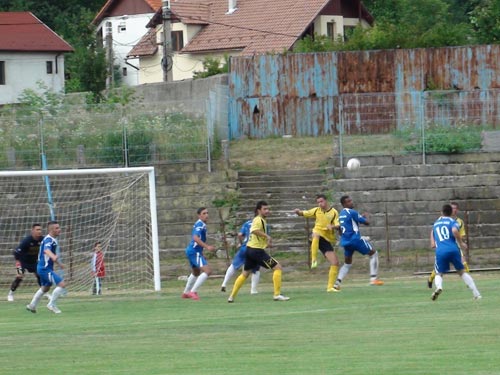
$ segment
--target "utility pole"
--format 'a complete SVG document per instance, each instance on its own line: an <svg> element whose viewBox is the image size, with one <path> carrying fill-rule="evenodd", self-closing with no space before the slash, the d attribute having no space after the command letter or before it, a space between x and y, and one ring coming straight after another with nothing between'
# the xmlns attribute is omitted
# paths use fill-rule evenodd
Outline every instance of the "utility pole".
<svg viewBox="0 0 500 375"><path fill-rule="evenodd" d="M171 19L170 0L162 0L162 8L163 30L163 56L162 60L163 78L163 82L173 82L172 69L173 62L172 57L172 51L171 28Z"/></svg>
<svg viewBox="0 0 500 375"><path fill-rule="evenodd" d="M109 21L107 21L105 27L106 33L105 37L106 43L106 53L107 69L106 88L111 89L113 85L113 63L112 28L112 23Z"/></svg>

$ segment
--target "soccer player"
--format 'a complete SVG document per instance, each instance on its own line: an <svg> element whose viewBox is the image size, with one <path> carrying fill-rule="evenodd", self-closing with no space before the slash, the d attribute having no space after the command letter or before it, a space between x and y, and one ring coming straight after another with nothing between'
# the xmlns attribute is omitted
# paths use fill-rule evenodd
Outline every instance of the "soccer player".
<svg viewBox="0 0 500 375"><path fill-rule="evenodd" d="M192 271L187 280L185 288L181 297L186 299L199 300L197 292L199 288L207 279L211 273L211 270L206 259L203 255L203 250L215 251L215 247L206 243L206 239L207 229L206 225L209 215L207 208L201 206L197 211L198 219L193 226L191 240L185 252L190 264Z"/></svg>
<svg viewBox="0 0 500 375"><path fill-rule="evenodd" d="M237 235L240 245L238 250L232 261L231 265L227 268L223 282L221 286L221 292L225 292L227 284L230 279L234 274L234 273L242 267L245 261L247 244L249 237L252 220L247 220L242 226L240 230ZM251 294L258 294L257 288L260 278L260 272L259 270L260 266L258 266L252 270L251 287Z"/></svg>
<svg viewBox="0 0 500 375"><path fill-rule="evenodd" d="M481 299L481 296L476 286L472 277L465 271L462 259L460 248L467 249L467 245L462 238L460 232L459 224L451 217L453 210L451 204L445 204L442 208L442 216L434 223L430 238L431 243L431 247L436 249L435 260L435 272L436 270L435 285L436 289L432 294L431 299L436 300L443 290L443 274L449 271L450 267L450 263L452 263L458 274L472 291L474 299Z"/></svg>
<svg viewBox="0 0 500 375"><path fill-rule="evenodd" d="M464 242L466 238L465 226L462 219L458 217L459 205L455 202L451 202L450 204L452 208L452 213L451 217L456 221L459 226L459 232L461 237ZM427 281L428 288L432 288L433 282L435 278L436 274L435 270L433 269ZM469 267L465 257L461 249L462 262L464 266L465 272L469 273Z"/></svg>
<svg viewBox="0 0 500 375"><path fill-rule="evenodd" d="M340 284L349 271L352 265L352 256L355 251L370 257L370 285L382 285L385 283L378 279L378 253L366 239L362 238L359 229L359 224L369 225L369 221L365 214L361 215L357 211L353 209L354 205L352 198L348 194L341 197L340 202L343 208L339 215L339 219L341 231L341 239L340 243L344 248L344 253L345 261L339 272L339 274L334 286L335 289L340 290Z"/></svg>
<svg viewBox="0 0 500 375"><path fill-rule="evenodd" d="M16 277L12 283L7 298L9 302L14 302L14 293L23 280L25 272L33 273L37 279L38 285L40 285L40 279L36 271L39 248L43 237L42 232L42 228L40 224L32 224L31 233L24 238L19 244L13 253L15 261L17 273Z"/></svg>
<svg viewBox="0 0 500 375"><path fill-rule="evenodd" d="M102 252L102 245L100 241L99 241L94 244L94 252L91 263L92 275L94 278L92 295L102 295L102 280L105 276L106 272L105 271L104 255Z"/></svg>
<svg viewBox="0 0 500 375"><path fill-rule="evenodd" d="M48 234L44 237L40 247L38 260L37 271L40 278L41 287L35 294L30 304L26 306L26 310L36 313L36 308L40 300L45 293L49 291L52 285L55 284L56 286L46 307L55 314L60 314L61 310L57 307L56 303L59 296L66 294L65 283L62 277L57 274L54 270L54 263L57 263L61 269L64 269L64 265L60 262L56 253L56 249L58 245L57 239L61 232L60 224L56 221L49 221L47 227Z"/></svg>
<svg viewBox="0 0 500 375"><path fill-rule="evenodd" d="M295 214L308 218L315 218L315 224L312 232L311 255L312 261L311 268L317 267L317 253L319 249L330 263L329 273L327 287L327 292L336 292L340 290L332 288L338 274L339 266L339 261L333 246L336 240L335 231L339 229L339 215L336 209L330 206L329 202L324 194L317 194L316 199L317 207L304 211L298 209L294 209Z"/></svg>
<svg viewBox="0 0 500 375"><path fill-rule="evenodd" d="M255 212L255 216L252 222L250 230L250 237L247 244L245 263L242 272L236 280L231 293L228 299L229 304L233 302L238 292L241 288L251 272L255 267L260 266L273 270L273 277L274 293L273 297L274 301L287 301L291 298L281 295L282 268L278 261L269 255L265 250L268 246L272 247L272 239L268 232L266 219L270 213L268 204L264 201L258 201L256 207Z"/></svg>

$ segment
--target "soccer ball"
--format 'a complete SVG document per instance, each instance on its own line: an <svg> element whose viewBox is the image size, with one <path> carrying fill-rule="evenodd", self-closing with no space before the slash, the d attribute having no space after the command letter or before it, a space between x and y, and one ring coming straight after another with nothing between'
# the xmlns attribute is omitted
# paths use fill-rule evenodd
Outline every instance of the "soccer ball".
<svg viewBox="0 0 500 375"><path fill-rule="evenodd" d="M357 170L360 166L360 161L358 159L354 158L350 159L349 159L347 163L347 168L350 170Z"/></svg>

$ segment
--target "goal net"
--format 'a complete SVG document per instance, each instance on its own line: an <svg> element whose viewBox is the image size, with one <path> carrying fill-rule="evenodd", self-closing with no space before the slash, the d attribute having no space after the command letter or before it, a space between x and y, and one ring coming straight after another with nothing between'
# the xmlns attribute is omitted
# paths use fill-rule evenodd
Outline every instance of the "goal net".
<svg viewBox="0 0 500 375"><path fill-rule="evenodd" d="M12 275L9 282L15 277L13 251L23 237L29 234L33 223L41 224L45 235L47 222L55 217L61 227L59 239L60 254L64 269L55 271L62 274L70 291L91 292L94 280L91 267L94 245L98 240L102 244L106 274L103 280L103 293L128 289L147 290L160 290L158 235L157 230L154 167L120 168L98 169L0 172L0 243L3 268L10 264L9 271L2 270L2 275ZM36 279L26 275L25 281Z"/></svg>

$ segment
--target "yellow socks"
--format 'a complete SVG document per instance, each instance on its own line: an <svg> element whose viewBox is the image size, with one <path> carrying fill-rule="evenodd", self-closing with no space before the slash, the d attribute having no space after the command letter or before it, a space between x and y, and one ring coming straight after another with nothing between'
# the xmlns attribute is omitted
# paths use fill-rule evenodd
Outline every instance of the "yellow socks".
<svg viewBox="0 0 500 375"><path fill-rule="evenodd" d="M282 270L280 269L276 269L273 273L273 280L274 292L274 296L276 296L280 295L281 291L282 277ZM236 288L236 284L235 282L235 286Z"/></svg>
<svg viewBox="0 0 500 375"><path fill-rule="evenodd" d="M338 274L339 268L338 266L330 266L328 278L327 290L328 290L334 287L333 286Z"/></svg>
<svg viewBox="0 0 500 375"><path fill-rule="evenodd" d="M245 282L248 276L245 276L242 272L235 281L230 297L235 298L241 288Z"/></svg>
<svg viewBox="0 0 500 375"><path fill-rule="evenodd" d="M312 268L315 268L317 265L317 256L319 248L319 237L313 235L312 239L311 248L311 262Z"/></svg>

